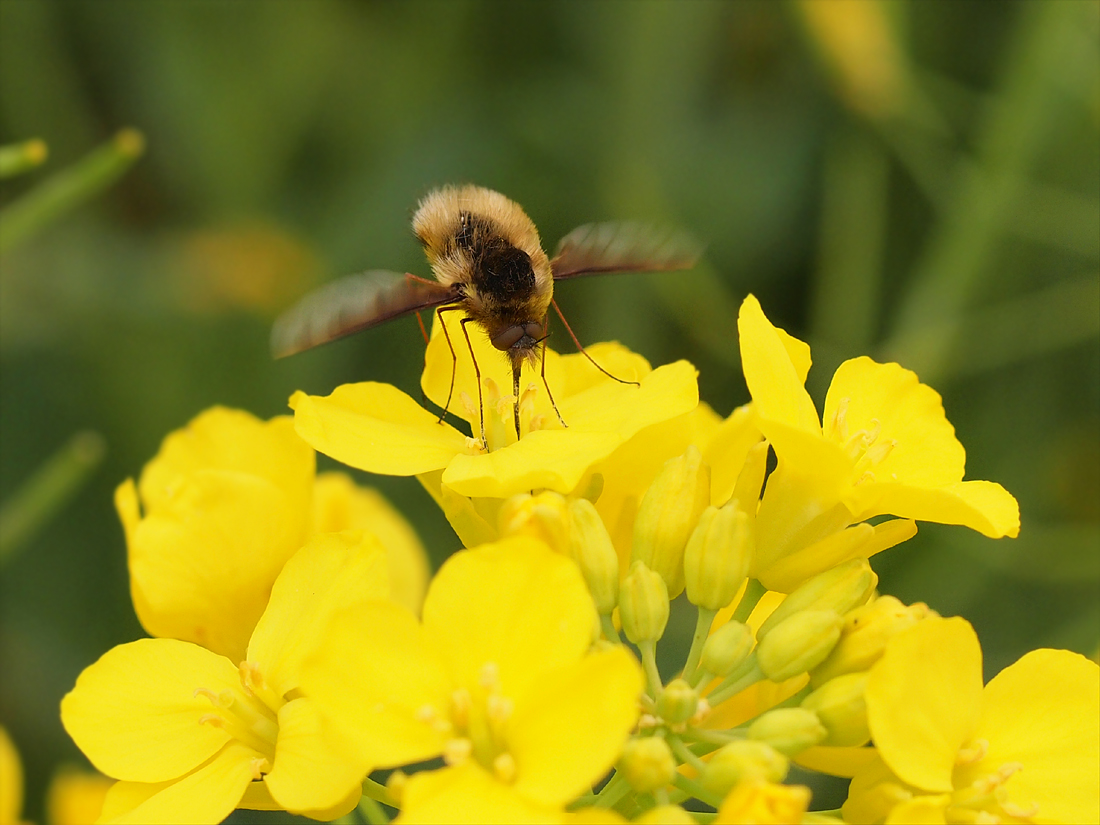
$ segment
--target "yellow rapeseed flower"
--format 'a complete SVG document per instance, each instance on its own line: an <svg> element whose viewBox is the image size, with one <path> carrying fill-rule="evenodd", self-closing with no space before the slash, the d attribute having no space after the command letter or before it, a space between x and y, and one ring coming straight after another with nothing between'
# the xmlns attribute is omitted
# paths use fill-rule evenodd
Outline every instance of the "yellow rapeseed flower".
<svg viewBox="0 0 1100 825"><path fill-rule="evenodd" d="M961 618L941 619L932 616L893 636L880 660L871 670L865 694L869 726L879 758L855 774L843 811L846 822L981 821L1092 823L1100 821L1100 667L1085 657L1068 651L1043 649L1030 652L982 686L982 652L972 626Z"/></svg>
<svg viewBox="0 0 1100 825"><path fill-rule="evenodd" d="M340 612L325 632L328 655L312 660L303 673L302 690L343 723L348 748L359 761L390 768L442 756L447 767L410 776L401 792L402 822L549 821L559 818L564 805L592 786L615 762L638 715L637 703L643 681L640 667L625 647L591 650L596 613L576 563L526 536L456 553L438 572L425 599L422 622L395 604L373 601L365 610Z"/></svg>
<svg viewBox="0 0 1100 825"><path fill-rule="evenodd" d="M753 296L744 300L738 320L743 369L752 397L755 422L775 451L779 464L770 476L757 513L757 552L753 574L768 588L787 592L808 576L852 558L866 558L911 536L916 531L909 519L967 526L991 537L1016 536L1020 527L1017 501L1001 485L986 481L963 481L965 453L946 418L939 395L898 364L878 364L865 356L844 362L835 372L821 419L803 385L809 365L809 348L771 325ZM902 517L873 526L860 523L883 514Z"/></svg>
<svg viewBox="0 0 1100 825"><path fill-rule="evenodd" d="M522 438L517 441L514 427L509 364L480 331L472 331L471 342L481 374L481 396L469 350L455 320L450 336L455 345L454 359L437 323L427 350L422 385L425 395L441 409L447 403L453 366L456 373L449 411L468 421L476 433L484 409L487 446L461 432L396 388L376 382L342 385L326 398L297 393L291 398L297 432L319 451L353 467L379 474L423 476L428 490L438 497L440 484L459 496L502 499L519 492L543 488L566 494L575 489L587 470L646 427L690 412L698 403L695 367L683 361L651 371L643 359L614 344L591 349L603 367L624 380L639 381L641 386L617 382L600 373L582 354L561 356L547 348L545 369L547 382L567 427L563 428L554 412L537 368L525 367L520 404Z"/></svg>
<svg viewBox="0 0 1100 825"><path fill-rule="evenodd" d="M116 489L115 502L126 533L132 596L136 614L149 635L191 641L235 661L241 661L248 641L284 563L312 534L353 529L368 529L382 540L393 575L394 596L416 611L422 599L428 575L425 551L406 521L375 491L356 486L345 474L327 473L315 478L315 452L295 434L291 417L283 416L265 422L243 411L214 406L166 437L157 455L145 467L136 485L130 478Z"/></svg>
<svg viewBox="0 0 1100 825"><path fill-rule="evenodd" d="M376 538L359 530L336 534L319 534L289 560L272 588L271 598L252 635L244 661L238 663L196 644L172 639L145 639L115 647L83 672L61 706L62 721L68 733L100 771L119 780L108 793L101 821L142 823L221 822L235 807L283 809L325 820L347 813L358 801L361 780L371 765L349 757L339 746L341 725L299 689L302 661L325 652L329 616L388 596L384 551Z"/></svg>

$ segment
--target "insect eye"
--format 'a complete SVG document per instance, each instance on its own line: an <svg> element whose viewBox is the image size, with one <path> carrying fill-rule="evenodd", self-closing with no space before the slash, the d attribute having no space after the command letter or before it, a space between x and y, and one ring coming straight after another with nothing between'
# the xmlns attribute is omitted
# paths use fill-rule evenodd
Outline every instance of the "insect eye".
<svg viewBox="0 0 1100 825"><path fill-rule="evenodd" d="M491 342L496 349L503 351L507 351L523 338L525 334L525 326L521 324L517 324L506 328L498 332L491 337Z"/></svg>

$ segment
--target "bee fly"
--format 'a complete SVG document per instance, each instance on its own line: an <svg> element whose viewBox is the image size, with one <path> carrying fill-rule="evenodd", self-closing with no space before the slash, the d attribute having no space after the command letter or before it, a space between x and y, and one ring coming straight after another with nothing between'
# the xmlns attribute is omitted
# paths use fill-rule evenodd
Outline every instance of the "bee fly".
<svg viewBox="0 0 1100 825"><path fill-rule="evenodd" d="M423 246L436 281L377 269L340 279L308 295L275 322L271 340L273 355L279 359L418 310L433 308L438 313L462 311L461 329L473 356L467 325L473 323L485 330L493 346L508 355L512 367L515 429L520 437L519 384L523 362L537 363L542 347L542 378L559 421L565 426L545 379L545 353L548 309L553 306L579 350L603 373L624 384L593 361L574 335L553 298L553 282L588 274L634 271L667 271L691 268L699 255L698 245L686 235L637 223L621 222L583 225L560 240L553 260L543 251L537 228L519 205L495 191L471 185L460 187L447 186L429 193L420 203L412 221L413 230ZM441 324L454 360L450 388L441 419L445 416L453 393L457 357L446 326ZM475 357L474 368L478 383L482 445L486 444L480 374Z"/></svg>

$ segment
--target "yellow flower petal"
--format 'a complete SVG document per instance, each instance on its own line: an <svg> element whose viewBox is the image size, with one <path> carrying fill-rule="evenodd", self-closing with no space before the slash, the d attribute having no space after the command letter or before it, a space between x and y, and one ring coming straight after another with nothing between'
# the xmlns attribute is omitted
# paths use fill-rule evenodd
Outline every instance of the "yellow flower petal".
<svg viewBox="0 0 1100 825"><path fill-rule="evenodd" d="M901 519L892 519L873 526L866 523L861 523L833 533L803 549L782 557L779 561L760 571L758 575L759 580L770 590L788 593L810 577L855 558L869 558L875 554L911 538L918 531L914 521Z"/></svg>
<svg viewBox="0 0 1100 825"><path fill-rule="evenodd" d="M273 588L267 608L258 623L248 648L248 661L258 664L269 686L281 697L298 686L298 672L303 658L311 655L324 644L323 636L332 612L357 607L372 599L386 599L389 595L385 550L373 534L355 530L342 533L317 534L287 562Z"/></svg>
<svg viewBox="0 0 1100 825"><path fill-rule="evenodd" d="M324 648L302 665L300 681L303 694L316 702L341 739L341 746L363 764L390 767L431 758L442 752L446 732L430 725L433 718L445 719L454 686L432 646L426 642L416 618L404 608L390 601L374 601L357 608L346 608L333 614L323 634Z"/></svg>
<svg viewBox="0 0 1100 825"><path fill-rule="evenodd" d="M254 751L234 742L227 745L202 766L176 781L157 783L117 782L107 794L100 822L124 825L176 825L180 823L218 823L225 819L237 805L252 779Z"/></svg>
<svg viewBox="0 0 1100 825"><path fill-rule="evenodd" d="M504 500L474 499L458 494L441 482L443 471L435 471L430 473L420 474L417 478L443 512L464 547L472 547L495 541L500 537L494 520L489 520L481 511L480 505L493 501L500 502Z"/></svg>
<svg viewBox="0 0 1100 825"><path fill-rule="evenodd" d="M46 820L52 825L85 825L100 818L107 792L115 784L113 780L97 772L79 769L69 765L64 765L53 775L47 792L46 805L47 811Z"/></svg>
<svg viewBox="0 0 1100 825"><path fill-rule="evenodd" d="M62 699L61 714L66 731L97 768L109 776L144 783L173 780L195 769L231 739L226 732L214 726L197 724L197 720L212 708L207 697L194 695L197 686L216 692L240 688L238 669L228 660L196 645L169 639L145 639L113 648L81 674L73 690Z"/></svg>
<svg viewBox="0 0 1100 825"><path fill-rule="evenodd" d="M526 433L520 441L489 453L456 456L443 474L443 483L462 495L502 497L541 487L566 494L575 488L588 468L607 456L636 433L648 426L689 412L699 403L695 368L684 360L657 369L642 378L640 388L607 380L575 395L558 400L558 407L568 425L567 429L549 429Z"/></svg>
<svg viewBox="0 0 1100 825"><path fill-rule="evenodd" d="M989 749L981 762L965 768L960 780L993 772L1005 764L1019 763L1023 769L1012 775L1004 787L1010 800L1024 809L1037 802L1039 820L1057 822L1100 822L1100 667L1083 656L1063 650L1034 650L995 676L986 687L982 699L982 716L975 737L989 742Z"/></svg>
<svg viewBox="0 0 1100 825"><path fill-rule="evenodd" d="M403 792L401 815L395 820L395 825L426 825L446 822L455 825L474 825L489 822L505 825L540 825L562 822L561 809L544 808L526 799L472 762L468 762L462 766L418 773L409 778Z"/></svg>
<svg viewBox="0 0 1100 825"><path fill-rule="evenodd" d="M624 381L639 381L653 370L645 358L617 342L600 342L585 347L592 360L587 359L581 352L565 354L560 356L561 382L564 397L569 397L606 381L606 375L593 365L593 361L613 376Z"/></svg>
<svg viewBox="0 0 1100 825"><path fill-rule="evenodd" d="M793 757L794 762L805 768L834 776L850 778L867 769L880 758L875 748L863 746L853 747L815 746L802 751Z"/></svg>
<svg viewBox="0 0 1100 825"><path fill-rule="evenodd" d="M873 468L877 479L886 480L895 477L905 483L928 487L940 486L963 480L965 452L945 414L940 395L928 386L920 383L915 373L895 363L881 364L864 356L843 362L835 373L826 397L823 418L824 429L842 444L860 432L877 433L876 443L895 441L889 453Z"/></svg>
<svg viewBox="0 0 1100 825"><path fill-rule="evenodd" d="M756 425L752 405L745 405L734 410L716 429L703 451L703 459L711 469L711 503L718 507L727 502L733 493L736 482L750 449L758 443L763 437Z"/></svg>
<svg viewBox="0 0 1100 825"><path fill-rule="evenodd" d="M347 474L339 472L326 472L318 475L314 487L314 502L312 532L338 532L350 529L367 530L377 536L385 549L391 596L414 612L419 612L427 586L430 570L426 552L417 535L409 523L376 489L357 486Z"/></svg>
<svg viewBox="0 0 1100 825"><path fill-rule="evenodd" d="M988 481L963 481L937 488L921 488L905 484L879 483L861 485L855 489L859 497L852 505L860 508L855 518L862 519L888 513L911 519L966 526L992 538L1018 536L1020 521L1018 502L1001 485Z"/></svg>
<svg viewBox="0 0 1100 825"><path fill-rule="evenodd" d="M526 798L548 805L562 805L589 787L612 766L638 716L638 697L644 687L644 678L639 665L624 647L615 648L585 657L581 661L543 675L517 703L506 734L509 747L519 769L514 789Z"/></svg>
<svg viewBox="0 0 1100 825"><path fill-rule="evenodd" d="M951 797L947 795L932 795L930 796L921 796L901 802L893 807L885 820L886 825L945 825L947 808L951 803Z"/></svg>
<svg viewBox="0 0 1100 825"><path fill-rule="evenodd" d="M0 824L7 825L20 822L23 798L23 771L18 752L5 729L0 726L0 787L3 791L0 795Z"/></svg>
<svg viewBox="0 0 1100 825"><path fill-rule="evenodd" d="M805 375L801 376L788 351L786 344L790 336L783 335L766 319L757 299L749 294L742 303L738 319L742 365L744 373L756 410L762 419L782 423L810 434L821 435L821 426L814 404L803 386Z"/></svg>
<svg viewBox="0 0 1100 825"><path fill-rule="evenodd" d="M239 662L274 580L286 559L300 547L305 535L312 491L314 452L295 435L287 416L264 423L246 413L214 407L165 439L157 456L145 466L137 490L127 481L116 492L116 502L127 536L132 595L139 620L151 635L193 641Z"/></svg>
<svg viewBox="0 0 1100 825"><path fill-rule="evenodd" d="M810 789L804 786L775 784L759 778L747 778L736 784L722 803L713 822L717 825L739 825L743 823L755 823L759 825L786 823L797 825L801 822L810 802L811 794Z"/></svg>
<svg viewBox="0 0 1100 825"><path fill-rule="evenodd" d="M414 475L445 467L455 455L466 452L466 437L449 425L438 421L439 416L424 409L406 394L388 384L366 382L339 386L327 397L310 396L298 391L290 399L296 430L303 439L317 450L343 463L369 472L392 475Z"/></svg>
<svg viewBox="0 0 1100 825"><path fill-rule="evenodd" d="M979 722L982 690L981 651L974 629L964 619L929 618L899 633L891 639L881 659L871 669L865 695L869 724L873 740L883 760L899 778L923 790L945 792L952 791L952 773L960 747L971 740Z"/></svg>
<svg viewBox="0 0 1100 825"><path fill-rule="evenodd" d="M263 778L278 805L293 813L327 810L346 802L352 795L357 801L361 791L361 783L370 766L357 762L335 746L338 742L326 729L330 723L322 717L315 703L307 698L298 698L285 704L278 713L279 732L273 769Z"/></svg>
<svg viewBox="0 0 1100 825"><path fill-rule="evenodd" d="M484 664L493 662L498 668L503 695L518 697L546 671L578 660L592 641L594 607L576 563L528 537L517 537L453 555L438 571L425 601L423 616L425 633L435 648L446 658L459 684L477 686Z"/></svg>

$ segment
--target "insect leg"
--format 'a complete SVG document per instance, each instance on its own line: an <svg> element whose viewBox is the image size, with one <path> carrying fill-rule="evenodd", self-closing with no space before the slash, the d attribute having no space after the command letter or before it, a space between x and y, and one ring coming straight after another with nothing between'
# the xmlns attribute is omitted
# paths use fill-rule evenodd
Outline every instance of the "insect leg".
<svg viewBox="0 0 1100 825"><path fill-rule="evenodd" d="M447 329L442 317L442 313L446 311L451 311L462 308L455 306L444 306L437 309L436 313L439 317L440 324L452 356L452 375L449 389L447 399L440 417L437 423L442 423L449 409L449 404L453 394L457 364L457 357Z"/></svg>
<svg viewBox="0 0 1100 825"><path fill-rule="evenodd" d="M576 337L555 300L551 299L552 305L561 320L574 343L580 352L601 372L605 375L620 383L629 384L640 386L640 382L618 378L610 373L595 361L584 348Z"/></svg>
<svg viewBox="0 0 1100 825"><path fill-rule="evenodd" d="M542 355L541 376L551 404L559 420L563 427L568 427L561 414L552 395L545 375L546 357L546 336L542 341ZM518 433L518 422L517 424L517 435Z"/></svg>
<svg viewBox="0 0 1100 825"><path fill-rule="evenodd" d="M483 403L480 372L471 342L467 330L466 325L475 319L467 317L462 319L460 322L464 336L465 336L472 359L477 383L479 408L481 443L488 449L484 423L484 407ZM454 377L452 374L452 388Z"/></svg>

